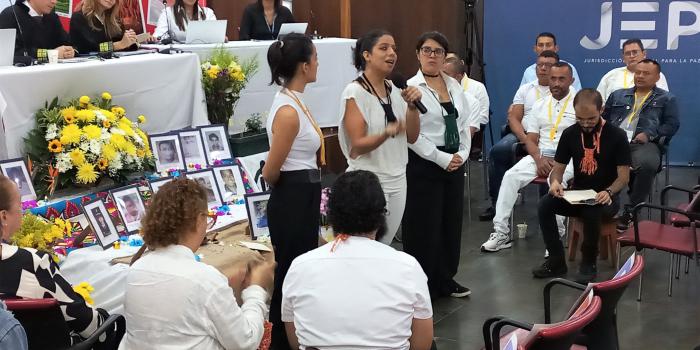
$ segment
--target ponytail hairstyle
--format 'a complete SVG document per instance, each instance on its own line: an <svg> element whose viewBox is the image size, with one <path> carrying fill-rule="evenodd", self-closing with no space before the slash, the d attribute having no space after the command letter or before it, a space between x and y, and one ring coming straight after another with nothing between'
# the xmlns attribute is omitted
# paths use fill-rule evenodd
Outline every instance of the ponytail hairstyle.
<svg viewBox="0 0 700 350"><path fill-rule="evenodd" d="M310 63L314 48L312 40L304 34L292 33L287 35L281 40L276 41L268 48L267 59L270 67L272 79L269 85L276 84L282 86L291 80L296 73L299 64Z"/></svg>
<svg viewBox="0 0 700 350"><path fill-rule="evenodd" d="M385 35L393 36L391 33L383 29L377 29L369 32L365 34L357 40L355 48L353 50L353 63L358 71L364 71L366 67L366 62L363 56L364 51L372 52L372 50L377 43L380 38Z"/></svg>
<svg viewBox="0 0 700 350"><path fill-rule="evenodd" d="M187 19L185 7L183 0L175 0L172 9L174 17L176 24L181 31L185 31L185 24L190 21ZM196 1L194 5L192 17L192 21L206 20L206 15L205 13L199 4L199 1Z"/></svg>

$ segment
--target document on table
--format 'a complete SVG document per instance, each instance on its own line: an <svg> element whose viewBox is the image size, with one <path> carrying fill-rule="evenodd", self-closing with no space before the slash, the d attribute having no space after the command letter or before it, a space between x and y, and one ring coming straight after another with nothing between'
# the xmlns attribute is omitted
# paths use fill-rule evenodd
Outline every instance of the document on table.
<svg viewBox="0 0 700 350"><path fill-rule="evenodd" d="M597 193L593 190L589 189L590 190L568 190L564 191L563 198L568 202L575 205L580 204L594 205L597 204L595 198Z"/></svg>

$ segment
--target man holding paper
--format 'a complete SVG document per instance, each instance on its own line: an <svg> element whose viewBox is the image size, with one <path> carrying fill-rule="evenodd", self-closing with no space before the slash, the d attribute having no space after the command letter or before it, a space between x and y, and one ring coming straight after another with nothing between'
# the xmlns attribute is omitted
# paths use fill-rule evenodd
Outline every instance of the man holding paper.
<svg viewBox="0 0 700 350"><path fill-rule="evenodd" d="M575 280L581 283L587 283L595 279L597 274L596 261L598 250L598 241L603 217L613 217L619 208L618 194L628 183L631 160L629 144L624 131L601 118L603 110L602 96L594 89L582 89L573 100L577 123L563 132L555 154L553 167L550 177L550 192L540 200L538 211L539 220L543 238L550 255L546 262L532 270L534 278L549 278L567 274L564 249L558 233L555 215L578 217L583 223L582 259L578 275ZM565 193L562 184L565 167L572 160L574 168L573 188L577 190L595 190L594 198L596 205L572 204L563 198Z"/></svg>

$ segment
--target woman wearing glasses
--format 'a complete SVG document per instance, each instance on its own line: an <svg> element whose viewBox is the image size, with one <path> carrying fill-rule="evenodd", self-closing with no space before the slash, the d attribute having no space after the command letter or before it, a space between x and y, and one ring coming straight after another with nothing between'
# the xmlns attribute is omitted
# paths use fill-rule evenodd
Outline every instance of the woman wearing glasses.
<svg viewBox="0 0 700 350"><path fill-rule="evenodd" d="M192 179L175 179L161 187L153 197L142 223L142 235L148 251L130 267L127 279L124 308L127 322L127 332L119 349L144 349L167 348L190 349L196 348L257 349L263 336L265 315L267 311L268 290L272 288L274 261L262 262L254 265L247 275L244 269L236 276L228 278L211 266L198 261L195 253L203 241L207 228L215 222L209 217L206 190ZM230 284L242 288L242 307L238 305Z"/></svg>
<svg viewBox="0 0 700 350"><path fill-rule="evenodd" d="M408 191L402 232L404 251L414 256L420 263L427 276L431 295L437 298L444 296L463 297L470 294L470 290L453 280L459 266L464 194L464 164L468 157L471 143L468 118L470 111L459 82L441 72L449 44L445 36L437 32L427 32L419 38L416 48L420 68L416 75L408 81L408 85L417 87L424 97L422 101L428 110L420 119L420 132L415 143L409 146L407 172Z"/></svg>
<svg viewBox="0 0 700 350"><path fill-rule="evenodd" d="M413 102L421 100L422 94L416 87L409 87L402 91L386 78L392 73L398 59L394 37L384 30L376 30L366 34L358 40L354 52L354 66L362 73L356 80L347 85L342 95L340 111L339 138L341 149L348 162L348 171L357 170L366 170L375 173L379 178L387 200L387 215L386 234L381 242L390 244L399 227L406 203L406 166L408 159L408 144L415 142L419 131L419 113Z"/></svg>

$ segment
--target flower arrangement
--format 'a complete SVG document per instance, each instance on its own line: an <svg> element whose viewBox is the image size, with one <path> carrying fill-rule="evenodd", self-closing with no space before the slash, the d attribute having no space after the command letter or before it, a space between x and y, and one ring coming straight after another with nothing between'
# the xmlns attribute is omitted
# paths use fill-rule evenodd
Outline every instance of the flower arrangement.
<svg viewBox="0 0 700 350"><path fill-rule="evenodd" d="M327 187L321 191L320 214L320 236L327 242L331 242L334 238L333 231L328 220L329 209L328 206L329 196L331 192L331 188Z"/></svg>
<svg viewBox="0 0 700 350"><path fill-rule="evenodd" d="M73 290L78 294L82 296L86 303L90 305L94 305L94 301L91 296L91 294L94 290L94 287L87 282L82 282L78 284L73 286Z"/></svg>
<svg viewBox="0 0 700 350"><path fill-rule="evenodd" d="M152 168L154 161L149 145L147 135L138 127L147 121L143 115L137 117L137 123L132 122L127 116L124 108L112 104L112 96L105 91L98 99L84 96L61 104L56 98L35 114L36 125L25 140L25 147L34 169L35 188L40 195L51 195L57 187L63 187L69 183L92 184L105 175L121 183L128 173Z"/></svg>
<svg viewBox="0 0 700 350"><path fill-rule="evenodd" d="M205 92L209 121L213 124L221 124L228 125L230 119L233 114L234 107L240 97L240 93L245 87L249 80L258 71L258 64L256 56L244 61L240 61L237 57L229 52L222 46L213 50L211 57L201 65L202 75L202 82Z"/></svg>
<svg viewBox="0 0 700 350"><path fill-rule="evenodd" d="M53 250L53 245L58 241L63 239L72 232L72 225L70 221L57 218L52 222L39 216L34 215L30 213L25 213L22 218L20 229L11 238L12 244L25 248L33 248L39 251L45 252L56 258L55 252Z"/></svg>

